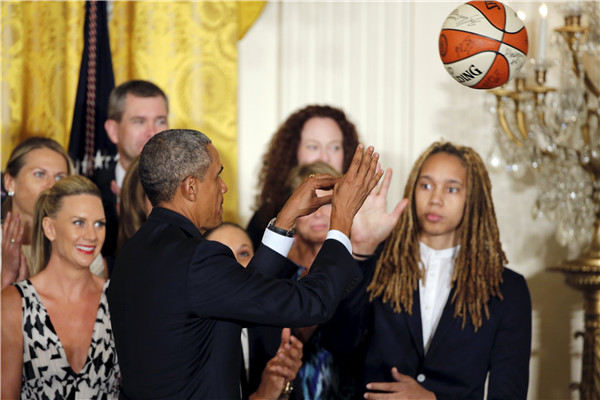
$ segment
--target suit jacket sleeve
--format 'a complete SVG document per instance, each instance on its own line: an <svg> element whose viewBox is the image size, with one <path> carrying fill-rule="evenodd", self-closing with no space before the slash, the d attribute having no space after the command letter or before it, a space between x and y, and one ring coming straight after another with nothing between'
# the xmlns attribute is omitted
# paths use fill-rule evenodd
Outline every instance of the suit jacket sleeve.
<svg viewBox="0 0 600 400"><path fill-rule="evenodd" d="M294 262L290 261L287 257L283 257L267 246L263 244L261 244L247 267L247 271L254 271L259 272L263 275L280 279L287 279L293 277L299 268Z"/></svg>
<svg viewBox="0 0 600 400"><path fill-rule="evenodd" d="M348 354L353 352L360 344L367 330L370 315L369 308L368 294L366 289L371 282L377 261L377 255L358 263L363 275L363 278L357 287L345 299L341 301L333 317L326 323L320 326L322 345L331 352L344 353Z"/></svg>
<svg viewBox="0 0 600 400"><path fill-rule="evenodd" d="M505 275L505 283L503 293L505 306L501 318L502 320L495 338L491 356L491 360L488 393L488 399L526 399L529 376L529 363L531 348L531 300L524 276L514 273Z"/></svg>
<svg viewBox="0 0 600 400"><path fill-rule="evenodd" d="M269 325L297 327L324 323L332 316L340 300L354 289L362 276L356 263L343 245L335 240L326 240L317 256L309 274L300 281L271 278L253 270L258 268L243 269L231 255L229 249L218 243L206 241L197 249L189 269L188 284L189 301L193 310L200 316ZM270 262L281 263L285 261L284 257L272 251L250 262Z"/></svg>

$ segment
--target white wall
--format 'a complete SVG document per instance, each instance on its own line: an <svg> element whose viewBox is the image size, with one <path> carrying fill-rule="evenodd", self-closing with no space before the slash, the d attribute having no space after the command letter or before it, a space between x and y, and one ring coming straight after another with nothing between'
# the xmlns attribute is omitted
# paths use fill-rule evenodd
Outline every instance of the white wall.
<svg viewBox="0 0 600 400"><path fill-rule="evenodd" d="M432 142L441 138L473 147L486 159L494 149L493 118L487 110L490 94L461 86L446 73L438 56L438 37L440 28L447 15L462 2L398 2L269 2L259 19L239 44L239 154L240 214L245 224L251 216L261 158L267 143L279 124L293 111L311 103L328 103L342 108L358 128L362 141L375 146L381 153L384 167L392 167L395 171L390 197L393 204L399 201L406 177L415 158ZM515 182L502 171L491 170L493 193L503 244L512 268L527 277L534 306L534 337L531 375L530 398L563 399L571 397L568 386L571 381L571 364L578 366L578 358L570 355L579 353L581 343L571 341L569 323L580 329L580 295L564 285L562 276L544 271L547 266L559 263L567 254L553 239L552 224L544 220L531 220L531 210L535 196L532 175ZM531 17L541 3L511 1L512 8L522 9ZM537 27L534 23L528 23L531 43Z"/></svg>

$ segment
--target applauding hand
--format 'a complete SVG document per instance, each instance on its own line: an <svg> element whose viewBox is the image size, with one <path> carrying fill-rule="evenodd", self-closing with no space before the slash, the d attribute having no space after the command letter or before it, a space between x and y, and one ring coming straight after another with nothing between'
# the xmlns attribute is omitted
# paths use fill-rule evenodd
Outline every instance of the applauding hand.
<svg viewBox="0 0 600 400"><path fill-rule="evenodd" d="M18 214L8 212L2 227L2 240L1 244L2 260L2 264L1 283L2 289L11 284L20 280L26 279L29 275L28 271L27 262L21 247L24 233L24 226Z"/></svg>
<svg viewBox="0 0 600 400"><path fill-rule="evenodd" d="M260 385L256 392L250 396L250 400L259 400L278 399L282 392L285 388L287 383L295 379L297 373L302 363L303 349L303 344L296 337L292 336L289 328L283 328L281 336L281 343L277 353L267 364L263 372Z"/></svg>

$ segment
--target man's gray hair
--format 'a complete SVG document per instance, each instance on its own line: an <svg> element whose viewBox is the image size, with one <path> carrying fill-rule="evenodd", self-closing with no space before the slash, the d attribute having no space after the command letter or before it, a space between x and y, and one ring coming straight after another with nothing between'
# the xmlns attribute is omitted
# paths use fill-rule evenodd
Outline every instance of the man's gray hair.
<svg viewBox="0 0 600 400"><path fill-rule="evenodd" d="M178 188L185 178L189 176L194 176L202 181L213 160L209 153L207 145L211 144L211 140L201 132L187 129L171 129L159 133L152 137L143 148L139 162L139 173L140 181L151 204L156 207L159 203L172 200Z"/></svg>

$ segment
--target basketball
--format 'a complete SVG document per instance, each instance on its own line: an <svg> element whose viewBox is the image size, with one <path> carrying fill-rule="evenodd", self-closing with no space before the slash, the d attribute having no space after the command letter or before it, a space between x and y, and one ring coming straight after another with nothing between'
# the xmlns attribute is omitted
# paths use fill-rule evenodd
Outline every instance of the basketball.
<svg viewBox="0 0 600 400"><path fill-rule="evenodd" d="M478 89L490 89L503 85L515 76L524 63L528 52L528 38L525 26L514 10L498 1L471 1L456 8L447 18L443 24L439 39L439 51L441 59L447 72L458 82L468 87Z"/></svg>

